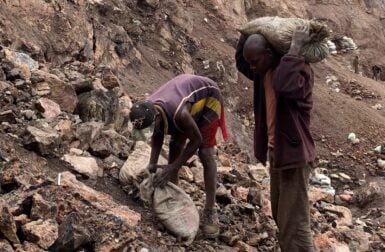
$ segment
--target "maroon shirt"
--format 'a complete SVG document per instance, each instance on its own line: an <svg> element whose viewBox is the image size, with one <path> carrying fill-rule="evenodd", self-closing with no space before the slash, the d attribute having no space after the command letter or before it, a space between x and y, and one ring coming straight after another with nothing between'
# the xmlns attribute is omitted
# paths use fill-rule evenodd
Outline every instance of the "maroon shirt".
<svg viewBox="0 0 385 252"><path fill-rule="evenodd" d="M275 169L285 169L302 167L314 161L315 157L315 146L310 131L310 113L313 105L312 90L314 83L314 74L309 64L306 63L303 57L290 55L284 55L275 70L272 82L277 98L276 125L275 132L274 155ZM237 45L236 58L236 63L238 70L248 78L254 81L254 113L255 117L254 146L255 157L262 163L266 163L267 159L268 140L266 116L266 107L265 92L263 82L264 77L257 74L250 69L250 65L246 62L243 56L243 48L246 38L242 35Z"/></svg>

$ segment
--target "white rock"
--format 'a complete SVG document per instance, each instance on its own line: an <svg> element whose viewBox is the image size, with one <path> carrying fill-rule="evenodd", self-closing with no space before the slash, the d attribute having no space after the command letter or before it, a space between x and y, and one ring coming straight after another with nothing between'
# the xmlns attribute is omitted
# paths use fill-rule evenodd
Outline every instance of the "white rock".
<svg viewBox="0 0 385 252"><path fill-rule="evenodd" d="M81 157L67 154L63 156L63 160L69 163L76 172L83 174L91 178L92 179L96 179L98 175L99 167L96 161L93 157Z"/></svg>
<svg viewBox="0 0 385 252"><path fill-rule="evenodd" d="M379 159L377 160L377 164L380 168L385 169L385 160Z"/></svg>
<svg viewBox="0 0 385 252"><path fill-rule="evenodd" d="M70 154L79 156L83 154L83 150L75 148L70 148Z"/></svg>
<svg viewBox="0 0 385 252"><path fill-rule="evenodd" d="M348 139L352 141L352 140L356 139L356 134L355 133L351 133L348 135Z"/></svg>
<svg viewBox="0 0 385 252"><path fill-rule="evenodd" d="M382 146L381 145L377 146L374 150L375 152L380 153L382 152Z"/></svg>

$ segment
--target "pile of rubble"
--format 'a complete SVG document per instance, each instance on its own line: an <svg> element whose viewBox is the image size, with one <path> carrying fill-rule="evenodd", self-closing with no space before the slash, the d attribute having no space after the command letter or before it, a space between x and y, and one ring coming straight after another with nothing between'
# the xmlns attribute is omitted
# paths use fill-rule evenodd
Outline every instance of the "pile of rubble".
<svg viewBox="0 0 385 252"><path fill-rule="evenodd" d="M66 168L49 176L45 170L23 161L11 147L0 151L2 166L1 173L0 232L0 247L6 251L72 251L89 248L106 251L124 249L156 249L185 251L185 247L181 245L170 235L159 233L165 229L150 217L150 221L142 222L141 218L151 216L148 207L138 200L138 188L149 157L150 147L146 142L135 142L130 138L131 131L127 116L132 105L130 97L120 92L118 79L111 73L99 77L90 74L88 65L80 62L75 62L65 69L49 70L26 55L2 47L0 74L0 134L47 159L54 159L64 163ZM230 144L222 144L218 150L218 177L217 205L222 231L218 241L209 241L198 235L191 248L212 251L218 250L261 251L273 251L277 246L277 230L271 215L269 196L269 173L264 165L251 165L237 147ZM377 184L371 183L356 192L347 189L338 194L331 184L332 179L348 183L350 179L345 173L330 174L324 169L317 169L311 180L310 197L312 223L316 244L325 251L365 251L385 249L384 244L385 211L373 208L357 220L346 206L365 207L368 203L384 195ZM180 170L180 185L191 197L200 210L204 205L204 195L203 167L195 155ZM97 181L98 178L120 180L120 185L134 202L129 207L117 203L109 196L86 185L81 181Z"/></svg>

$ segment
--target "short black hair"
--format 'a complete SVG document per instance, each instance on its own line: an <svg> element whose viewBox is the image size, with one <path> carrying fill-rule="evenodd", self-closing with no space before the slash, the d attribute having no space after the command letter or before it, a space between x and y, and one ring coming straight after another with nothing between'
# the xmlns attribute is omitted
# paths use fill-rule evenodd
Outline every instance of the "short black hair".
<svg viewBox="0 0 385 252"><path fill-rule="evenodd" d="M134 104L129 114L130 121L132 122L134 128L140 130L149 127L154 122L156 114L156 110L154 105L152 102L148 101L142 101Z"/></svg>

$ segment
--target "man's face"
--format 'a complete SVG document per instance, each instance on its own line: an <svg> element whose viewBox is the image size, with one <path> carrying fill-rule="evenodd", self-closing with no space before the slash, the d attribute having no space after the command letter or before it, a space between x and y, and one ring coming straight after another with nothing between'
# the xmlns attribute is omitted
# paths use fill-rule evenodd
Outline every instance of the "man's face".
<svg viewBox="0 0 385 252"><path fill-rule="evenodd" d="M265 74L271 66L273 60L272 56L272 52L268 49L264 49L251 46L253 47L245 48L243 54L243 55L246 61L250 66L252 70L260 74Z"/></svg>

